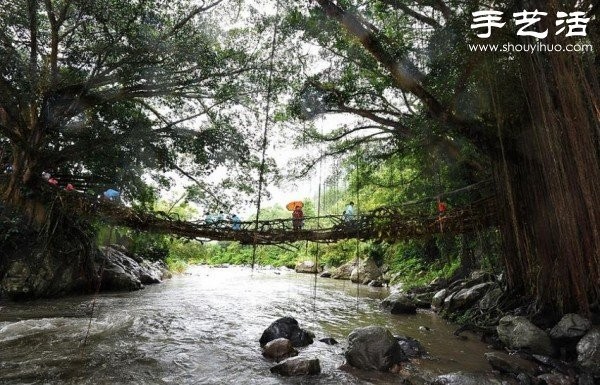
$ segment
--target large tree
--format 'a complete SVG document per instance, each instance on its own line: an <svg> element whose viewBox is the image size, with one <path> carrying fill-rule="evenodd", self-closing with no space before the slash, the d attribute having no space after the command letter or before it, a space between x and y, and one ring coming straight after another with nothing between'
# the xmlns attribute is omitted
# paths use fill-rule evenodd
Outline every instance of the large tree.
<svg viewBox="0 0 600 385"><path fill-rule="evenodd" d="M481 41L471 27L474 11L493 9L502 11L509 20L514 12L541 10L551 15L532 28L550 31L545 44L590 44L598 49L596 10L591 2L560 1L458 2L442 0L348 1L317 0L314 5L293 8L288 18L304 30L303 38L324 48L324 56L336 65L312 75L301 92L295 111L351 113L364 119L320 138L338 143L345 138L347 146L373 141L382 153L424 146L460 159L479 172L472 174L477 178L491 176L495 179L504 245L504 264L511 289L535 299L535 308L588 312L591 304L600 299L600 176L600 144L598 58L593 52L485 52L470 50L468 44L536 43L534 39L517 36L517 28L510 21L503 29L494 29L491 39ZM591 19L588 26L589 37L575 38L558 34L554 22L558 11L583 11ZM339 146L332 151L344 152Z"/></svg>
<svg viewBox="0 0 600 385"><path fill-rule="evenodd" d="M145 191L144 175L155 173L159 182L165 181L164 172L174 171L193 180L200 189L200 197L219 199L207 189L203 179L221 165L230 170L251 164L252 131L240 122L240 101L255 89L242 86L246 74L256 70L254 77L260 79L264 71L255 62L261 56L246 54L240 33L225 33L216 26L228 16L221 0L209 2L146 0L133 1L19 0L4 5L0 11L0 137L4 161L12 164L12 172L3 192L4 201L27 210L30 216L43 218L44 207L25 193L35 187L43 170L88 177L128 192L131 198L143 199Z"/></svg>

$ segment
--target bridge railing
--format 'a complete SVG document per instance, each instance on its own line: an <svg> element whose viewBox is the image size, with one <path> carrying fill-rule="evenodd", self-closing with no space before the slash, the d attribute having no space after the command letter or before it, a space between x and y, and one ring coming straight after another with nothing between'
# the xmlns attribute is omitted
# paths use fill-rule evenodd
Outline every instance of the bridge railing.
<svg viewBox="0 0 600 385"><path fill-rule="evenodd" d="M256 230L260 232L283 231L289 231L294 229L294 223L299 224L300 230L307 230L330 229L337 227L342 227L347 221L340 215L327 215L318 217L305 217L299 221L292 218L280 218L256 221L250 221L234 222L230 220L203 221L203 220L194 222L198 227L207 229L222 230L236 229L250 231Z"/></svg>

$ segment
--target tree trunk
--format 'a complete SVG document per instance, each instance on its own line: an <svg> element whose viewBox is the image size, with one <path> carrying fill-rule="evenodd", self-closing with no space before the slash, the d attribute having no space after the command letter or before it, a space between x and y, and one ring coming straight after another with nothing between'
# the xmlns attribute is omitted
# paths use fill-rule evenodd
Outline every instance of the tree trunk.
<svg viewBox="0 0 600 385"><path fill-rule="evenodd" d="M512 144L524 149L519 159L503 159L497 163L497 180L500 192L503 219L504 259L510 288L536 298L538 307L562 312L573 311L589 312L590 304L600 300L600 125L597 114L600 110L598 80L592 64L584 62L581 56L560 52L522 56L523 90L527 100L531 119L529 125ZM500 132L507 132L509 128L505 127Z"/></svg>
<svg viewBox="0 0 600 385"><path fill-rule="evenodd" d="M39 179L37 169L37 158L32 154L28 153L17 147L13 146L12 152L13 156L12 161L12 171L9 175L7 184L2 194L2 198L5 203L21 211L29 220L31 225L36 226L43 224L46 218L46 208L35 196L34 192Z"/></svg>

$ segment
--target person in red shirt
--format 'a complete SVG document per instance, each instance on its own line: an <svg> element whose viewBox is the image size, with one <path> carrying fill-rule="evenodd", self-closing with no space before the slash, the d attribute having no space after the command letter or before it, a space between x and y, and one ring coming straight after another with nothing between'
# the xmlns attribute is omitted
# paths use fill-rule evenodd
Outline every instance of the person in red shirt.
<svg viewBox="0 0 600 385"><path fill-rule="evenodd" d="M438 200L438 210L440 214L442 214L446 211L447 207L446 203L442 201Z"/></svg>
<svg viewBox="0 0 600 385"><path fill-rule="evenodd" d="M303 212L300 206L296 206L294 211L292 212L292 216L293 220L292 221L294 230L299 230L302 228L303 224Z"/></svg>
<svg viewBox="0 0 600 385"><path fill-rule="evenodd" d="M438 211L438 219L440 230L440 232L443 232L443 223L442 223L445 212L447 210L447 206L445 202L444 203L438 195L437 201Z"/></svg>

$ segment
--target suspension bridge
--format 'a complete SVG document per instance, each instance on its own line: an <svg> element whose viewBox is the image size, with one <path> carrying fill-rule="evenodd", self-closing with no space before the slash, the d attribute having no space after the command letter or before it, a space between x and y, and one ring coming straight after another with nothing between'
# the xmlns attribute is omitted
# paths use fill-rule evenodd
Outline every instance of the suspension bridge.
<svg viewBox="0 0 600 385"><path fill-rule="evenodd" d="M434 234L449 233L454 234L474 232L497 225L497 209L493 194L481 194L485 186L458 190L444 194L448 197L468 190L471 195L480 195L479 199L468 203L449 205L445 211L439 213L435 208L435 198L428 198L398 206L381 207L372 211L359 213L347 221L340 215L327 215L303 218L303 227L299 230L295 230L291 218L240 222L235 227L231 221L221 221L210 223L202 221L182 221L174 214L136 210L119 202L100 199L92 195L74 191L70 192L48 186L43 189L47 192L51 192L54 200L62 207L77 214L100 219L110 224L124 226L150 232L169 234L194 240L236 241L242 244L255 244L260 245L290 243L297 241L309 241L327 243L353 238L364 240L372 239L394 241L418 238Z"/></svg>

